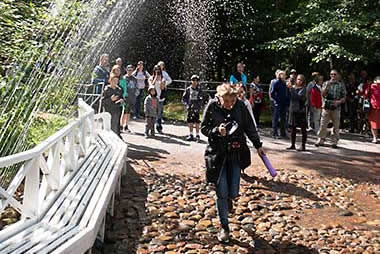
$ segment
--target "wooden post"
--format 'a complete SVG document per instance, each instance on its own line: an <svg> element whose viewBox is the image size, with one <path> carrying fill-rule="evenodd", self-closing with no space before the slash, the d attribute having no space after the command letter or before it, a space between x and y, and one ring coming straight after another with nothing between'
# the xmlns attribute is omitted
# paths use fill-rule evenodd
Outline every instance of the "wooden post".
<svg viewBox="0 0 380 254"><path fill-rule="evenodd" d="M28 212L22 214L23 217L29 212L34 216L38 216L40 208L39 198L40 172L39 163L40 157L36 157L38 158L33 159L33 164L29 171L26 175L25 180L24 194L23 205L23 209L28 211Z"/></svg>

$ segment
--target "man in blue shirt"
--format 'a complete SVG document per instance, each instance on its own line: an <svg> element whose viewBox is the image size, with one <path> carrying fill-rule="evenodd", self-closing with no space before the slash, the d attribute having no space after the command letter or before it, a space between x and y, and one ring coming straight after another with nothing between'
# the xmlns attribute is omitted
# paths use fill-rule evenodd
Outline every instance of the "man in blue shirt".
<svg viewBox="0 0 380 254"><path fill-rule="evenodd" d="M246 86L247 82L247 77L244 73L244 64L242 63L238 63L237 66L237 72L236 72L230 76L230 83L234 85L240 83L244 86Z"/></svg>
<svg viewBox="0 0 380 254"><path fill-rule="evenodd" d="M290 102L290 98L288 88L285 82L285 71L280 71L279 74L279 79L274 82L270 93L273 103L274 108L273 113L273 120L272 124L273 130L273 138L279 138L278 133L278 121L280 118L281 127L280 131L283 138L288 138L286 134L286 126L287 128L286 117L287 112Z"/></svg>

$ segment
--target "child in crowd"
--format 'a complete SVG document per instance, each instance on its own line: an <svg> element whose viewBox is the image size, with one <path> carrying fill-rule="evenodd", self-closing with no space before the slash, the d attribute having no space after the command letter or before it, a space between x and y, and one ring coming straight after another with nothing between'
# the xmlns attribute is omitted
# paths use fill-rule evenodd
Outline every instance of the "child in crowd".
<svg viewBox="0 0 380 254"><path fill-rule="evenodd" d="M203 95L201 90L199 86L199 76L195 75L191 76L192 85L186 89L183 95L183 102L185 105L187 112L187 122L189 127L190 133L186 140L189 141L195 141L200 142L200 137L199 133L200 127L200 113L203 102ZM196 131L196 137L194 140L193 130L195 124Z"/></svg>
<svg viewBox="0 0 380 254"><path fill-rule="evenodd" d="M155 136L155 123L158 113L158 101L155 87L151 84L148 89L148 95L145 99L144 104L144 109L146 121L145 136L147 138L149 137L149 133L151 136Z"/></svg>

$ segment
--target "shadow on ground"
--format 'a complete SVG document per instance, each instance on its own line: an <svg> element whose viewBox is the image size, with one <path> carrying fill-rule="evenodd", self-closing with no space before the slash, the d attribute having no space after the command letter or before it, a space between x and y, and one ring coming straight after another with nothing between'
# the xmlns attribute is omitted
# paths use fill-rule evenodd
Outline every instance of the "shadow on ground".
<svg viewBox="0 0 380 254"><path fill-rule="evenodd" d="M132 143L128 143L128 158L136 160L159 161L158 160L165 158L164 155L169 155L170 153L166 150L162 149L152 148L147 146L134 144Z"/></svg>
<svg viewBox="0 0 380 254"><path fill-rule="evenodd" d="M131 165L128 165L127 170L127 174L123 178L121 194L116 205L115 215L113 219L113 223L106 226L106 235L110 240L106 241L105 252L103 253L124 253L122 254L136 253L138 243L143 234L144 226L151 223L145 211L148 193L148 188L144 181L141 177Z"/></svg>
<svg viewBox="0 0 380 254"><path fill-rule="evenodd" d="M285 193L291 195L298 196L309 199L315 201L322 201L322 200L311 192L308 191L303 188L299 187L294 184L285 182L275 182L271 180L267 180L263 178L259 178L255 176L249 176L245 174L242 174L241 176L243 180L244 180L249 183L254 183L256 182L265 186L267 190L274 192L283 193ZM255 187L255 189L260 189L259 187Z"/></svg>

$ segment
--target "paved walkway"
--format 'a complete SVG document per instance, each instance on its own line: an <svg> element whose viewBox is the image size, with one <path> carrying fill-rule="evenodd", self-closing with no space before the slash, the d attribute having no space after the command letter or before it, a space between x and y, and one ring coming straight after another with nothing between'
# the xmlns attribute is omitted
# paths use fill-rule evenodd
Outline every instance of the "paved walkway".
<svg viewBox="0 0 380 254"><path fill-rule="evenodd" d="M253 162L243 178L241 186L241 196L235 206L235 211L231 218L231 228L233 240L230 245L221 245L215 239L215 234L220 226L216 214L213 187L204 183L204 171L203 154L207 140L203 137L202 143L188 142L184 140L188 132L186 126L164 125L164 134L148 140L143 137L144 124L140 122L132 122L130 128L134 133L122 136L129 145L130 166L125 180L113 225L108 225L108 236L115 242L106 245L106 253L342 253L365 253L375 253L380 250L380 177L380 146L369 143L356 136L344 136L340 143L340 149L336 150L328 147L316 148L312 145L316 137L310 137L309 151L304 153L285 151L290 142L286 140L274 140L268 136L269 130L262 131L262 138L269 157L280 174L275 179L271 178L252 148Z"/></svg>

